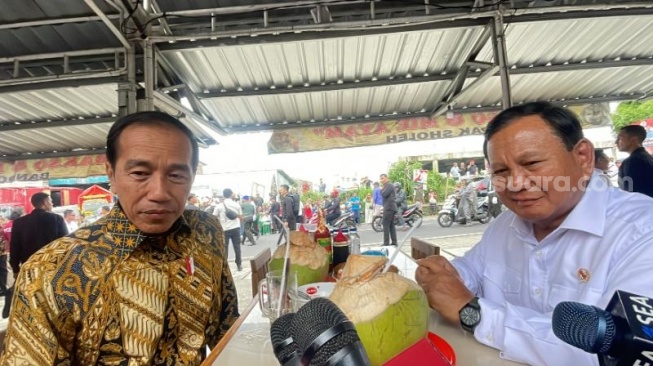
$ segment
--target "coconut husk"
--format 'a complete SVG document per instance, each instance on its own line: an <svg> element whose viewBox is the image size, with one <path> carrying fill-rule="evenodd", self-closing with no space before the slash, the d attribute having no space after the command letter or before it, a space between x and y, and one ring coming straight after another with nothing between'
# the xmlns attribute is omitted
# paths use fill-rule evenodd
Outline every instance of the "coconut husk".
<svg viewBox="0 0 653 366"><path fill-rule="evenodd" d="M387 257L381 256L358 255L354 254L349 256L343 270L342 269L341 279L349 283L360 282L366 282L380 270L383 268L388 259Z"/></svg>
<svg viewBox="0 0 653 366"><path fill-rule="evenodd" d="M308 234L309 233L298 231L290 231L290 241L291 245L300 246L311 246L316 245L311 239Z"/></svg>

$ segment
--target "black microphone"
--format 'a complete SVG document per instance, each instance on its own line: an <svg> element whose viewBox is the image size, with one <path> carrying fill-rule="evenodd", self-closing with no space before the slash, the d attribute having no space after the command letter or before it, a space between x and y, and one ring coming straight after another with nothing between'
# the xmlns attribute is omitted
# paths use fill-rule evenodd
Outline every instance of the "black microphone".
<svg viewBox="0 0 653 366"><path fill-rule="evenodd" d="M290 325L295 314L293 312L288 314L284 314L273 322L270 329L271 341L274 353L281 365L286 366L301 366L301 353L299 347L292 337L290 331Z"/></svg>
<svg viewBox="0 0 653 366"><path fill-rule="evenodd" d="M326 298L316 298L303 305L295 315L291 323L291 332L302 353L302 365L313 366L370 366L371 364L353 324L348 319L342 311L333 302Z"/></svg>
<svg viewBox="0 0 653 366"><path fill-rule="evenodd" d="M597 307L574 302L562 302L555 307L552 319L553 333L564 342L590 353L598 354L600 364L605 366L638 365L653 365L653 302L650 298L621 291L616 291L607 308L603 310Z"/></svg>

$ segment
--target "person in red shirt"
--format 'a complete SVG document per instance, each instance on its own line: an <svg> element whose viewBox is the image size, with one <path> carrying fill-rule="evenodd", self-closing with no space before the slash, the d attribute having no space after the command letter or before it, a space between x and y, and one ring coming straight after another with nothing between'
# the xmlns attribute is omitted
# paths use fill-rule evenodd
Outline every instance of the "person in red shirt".
<svg viewBox="0 0 653 366"><path fill-rule="evenodd" d="M310 200L304 204L304 222L307 223L310 221L313 215L312 209L312 205Z"/></svg>

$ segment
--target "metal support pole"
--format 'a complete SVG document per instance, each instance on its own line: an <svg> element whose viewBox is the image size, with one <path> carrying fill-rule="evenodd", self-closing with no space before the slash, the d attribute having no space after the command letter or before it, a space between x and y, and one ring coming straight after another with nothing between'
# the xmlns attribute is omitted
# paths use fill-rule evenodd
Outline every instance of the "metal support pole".
<svg viewBox="0 0 653 366"><path fill-rule="evenodd" d="M133 113L137 111L136 90L136 60L134 48L127 50L126 64L127 70L127 80L129 87L127 91L127 111L129 114Z"/></svg>
<svg viewBox="0 0 653 366"><path fill-rule="evenodd" d="M130 49L131 45L121 32L112 22L102 10L95 4L94 0L84 0L85 2L96 14L104 23L114 35L122 44L126 49Z"/></svg>
<svg viewBox="0 0 653 366"><path fill-rule="evenodd" d="M15 59L13 63L13 77L14 79L19 77L20 71L20 61L17 59Z"/></svg>
<svg viewBox="0 0 653 366"><path fill-rule="evenodd" d="M430 1L428 0L424 0L425 8L425 13L426 15L430 15L431 14L430 9Z"/></svg>
<svg viewBox="0 0 653 366"><path fill-rule="evenodd" d="M375 19L375 4L374 0L370 1L370 19Z"/></svg>
<svg viewBox="0 0 653 366"><path fill-rule="evenodd" d="M154 55L153 45L151 41L145 39L144 52L144 69L145 91L145 107L148 110L154 110L154 89L156 66L155 62Z"/></svg>
<svg viewBox="0 0 653 366"><path fill-rule="evenodd" d="M510 78L509 69L507 63L507 54L504 30L502 16L498 14L493 18L492 35L492 43L493 47L495 64L498 64L501 82L502 94L502 108L505 109L512 107L512 104Z"/></svg>

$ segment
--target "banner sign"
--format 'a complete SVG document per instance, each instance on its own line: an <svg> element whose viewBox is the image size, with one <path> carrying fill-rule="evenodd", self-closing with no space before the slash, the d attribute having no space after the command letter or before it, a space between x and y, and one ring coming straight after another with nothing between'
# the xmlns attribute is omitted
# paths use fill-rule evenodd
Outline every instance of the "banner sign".
<svg viewBox="0 0 653 366"><path fill-rule="evenodd" d="M93 176L104 175L106 171L105 167L106 157L103 153L96 155L87 155L41 159L21 160L13 162L0 161L0 183L5 183L17 181L37 181L64 178L83 178Z"/></svg>
<svg viewBox="0 0 653 366"><path fill-rule="evenodd" d="M396 143L407 141L419 141L475 135L483 135L486 126L499 111L464 113L449 113L433 118L423 117L409 118L372 122L362 122L332 126L306 127L274 131L268 143L268 154L301 152ZM611 121L608 103L595 104L572 106L568 108L579 116L584 127L611 126Z"/></svg>

